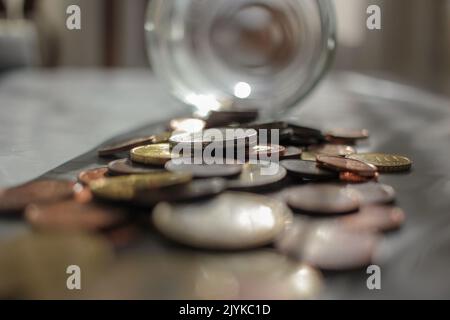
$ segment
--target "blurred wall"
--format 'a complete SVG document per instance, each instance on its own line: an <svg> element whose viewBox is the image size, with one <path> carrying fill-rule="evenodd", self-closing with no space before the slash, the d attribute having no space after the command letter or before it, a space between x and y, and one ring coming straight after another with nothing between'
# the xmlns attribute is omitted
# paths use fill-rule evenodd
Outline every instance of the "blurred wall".
<svg viewBox="0 0 450 320"><path fill-rule="evenodd" d="M341 70L353 70L371 74L388 75L402 81L427 88L450 95L450 0L334 0L337 9L339 46L335 68ZM143 25L147 0L35 0L34 17L40 29L44 66L55 66L143 67L148 65L145 49ZM66 7L70 4L79 4L82 10L82 30L78 31L65 30ZM378 4L382 9L382 31L368 31L365 22L367 17L366 10L369 4Z"/></svg>

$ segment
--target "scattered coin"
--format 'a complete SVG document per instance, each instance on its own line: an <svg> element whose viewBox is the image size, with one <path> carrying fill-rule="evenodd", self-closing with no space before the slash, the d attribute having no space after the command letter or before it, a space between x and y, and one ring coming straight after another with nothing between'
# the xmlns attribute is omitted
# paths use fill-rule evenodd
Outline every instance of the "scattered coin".
<svg viewBox="0 0 450 320"><path fill-rule="evenodd" d="M300 160L284 160L279 163L284 167L285 167L289 174L298 177L313 180L318 180L335 179L337 178L337 174L331 171L318 168L315 162Z"/></svg>
<svg viewBox="0 0 450 320"><path fill-rule="evenodd" d="M357 194L360 200L359 200L362 205L389 204L395 201L396 195L395 191L392 187L387 185L374 182L368 182L368 183L349 185L347 187L348 189L357 191Z"/></svg>
<svg viewBox="0 0 450 320"><path fill-rule="evenodd" d="M249 156L250 158L259 159L267 159L270 157L274 157L278 159L283 155L286 149L283 146L272 144L268 145L258 145L254 146L249 149Z"/></svg>
<svg viewBox="0 0 450 320"><path fill-rule="evenodd" d="M107 177L108 172L108 168L106 167L99 167L101 168L96 168L87 170L80 172L77 178L79 182L80 182L86 185L95 180L101 179Z"/></svg>
<svg viewBox="0 0 450 320"><path fill-rule="evenodd" d="M285 147L285 151L284 152L280 157L280 159L284 160L287 159L301 159L302 149L294 146L287 146L289 147Z"/></svg>
<svg viewBox="0 0 450 320"><path fill-rule="evenodd" d="M364 206L356 213L338 218L338 222L343 224L346 228L357 231L362 232L366 231L381 232L394 230L399 228L405 222L405 212L400 208L392 206L368 205L370 206Z"/></svg>
<svg viewBox="0 0 450 320"><path fill-rule="evenodd" d="M329 144L322 144L324 145L319 145L310 147L309 146L308 151L317 155L342 156L344 156L356 153L356 151L353 147L345 145Z"/></svg>
<svg viewBox="0 0 450 320"><path fill-rule="evenodd" d="M317 129L300 125L297 124L292 122L288 123L289 128L292 128L294 132L294 136L298 138L309 139L315 140L317 142L323 141L324 137L321 131Z"/></svg>
<svg viewBox="0 0 450 320"><path fill-rule="evenodd" d="M88 286L96 282L114 262L114 254L112 248L103 238L98 236L71 232L60 233L34 232L21 235L0 244L0 274L2 275L0 283L0 297L15 299L80 299ZM69 266L78 266L81 271L82 290L68 290L67 281L70 274L65 273ZM70 269L73 275L74 269Z"/></svg>
<svg viewBox="0 0 450 320"><path fill-rule="evenodd" d="M258 110L246 110L238 111L240 110L226 111L211 111L206 120L208 127L215 127L229 124L234 122L239 123L247 123L255 120L258 116Z"/></svg>
<svg viewBox="0 0 450 320"><path fill-rule="evenodd" d="M251 190L255 191L264 189L272 187L277 184L284 179L287 173L285 168L275 162L260 161L257 163L248 163L243 165L241 174L237 177L228 181L228 188L234 190L245 190L249 191Z"/></svg>
<svg viewBox="0 0 450 320"><path fill-rule="evenodd" d="M301 160L306 161L316 162L316 154L315 154L307 151L303 151L305 152L302 152L301 156Z"/></svg>
<svg viewBox="0 0 450 320"><path fill-rule="evenodd" d="M162 143L160 144L154 144L142 146L134 148L130 151L131 160L138 163L154 165L164 165L168 161L172 159L175 155L171 150L169 143Z"/></svg>
<svg viewBox="0 0 450 320"><path fill-rule="evenodd" d="M357 232L347 228L340 224L332 222L320 222L316 223L310 222L305 225L304 221L298 222L297 218L280 236L277 240L276 247L282 252L311 265L324 270L336 271L357 269L369 265L372 261L376 249L379 242L379 237L375 234L371 232Z"/></svg>
<svg viewBox="0 0 450 320"><path fill-rule="evenodd" d="M196 132L201 131L205 128L206 124L207 123L203 120L195 118L177 118L171 120L169 126L172 131L191 132Z"/></svg>
<svg viewBox="0 0 450 320"><path fill-rule="evenodd" d="M112 173L116 175L139 174L146 174L162 172L164 170L159 167L154 167L143 165L133 162L130 159L126 158L124 159L120 159L112 161L108 165L108 170Z"/></svg>
<svg viewBox="0 0 450 320"><path fill-rule="evenodd" d="M270 134L270 129L271 130L281 130L286 129L288 128L288 124L286 122L280 121L277 121L273 122L259 123L253 124L249 124L245 126L248 128L252 128L256 130L260 130L262 129L267 130L269 131L268 133Z"/></svg>
<svg viewBox="0 0 450 320"><path fill-rule="evenodd" d="M104 147L98 150L98 155L101 156L107 156L115 154L121 152L128 151L135 147L149 144L154 143L155 136L151 136L141 137L135 138L117 143Z"/></svg>
<svg viewBox="0 0 450 320"><path fill-rule="evenodd" d="M336 185L320 184L310 184L302 186L287 189L287 197L286 199L289 206L294 209L308 214L331 215L342 214L356 211L359 207L359 200L355 192L351 192L345 187Z"/></svg>
<svg viewBox="0 0 450 320"><path fill-rule="evenodd" d="M82 204L73 200L68 200L47 204L33 204L28 206L25 211L26 220L34 227L41 230L70 231L98 231L110 228L124 223L126 216L124 211L114 207L92 203Z"/></svg>
<svg viewBox="0 0 450 320"><path fill-rule="evenodd" d="M152 143L155 144L168 143L170 138L173 134L173 132L169 131L165 131L167 132L162 132L154 135L154 138Z"/></svg>
<svg viewBox="0 0 450 320"><path fill-rule="evenodd" d="M339 175L339 179L344 182L351 183L363 183L371 181L377 181L379 175L378 172L373 176L375 177L367 177L361 176L355 173L351 172L340 172Z"/></svg>
<svg viewBox="0 0 450 320"><path fill-rule="evenodd" d="M125 201L133 199L137 191L141 189L157 188L186 183L192 179L191 175L187 173L173 173L163 172L161 173L134 175L130 175L107 178L91 182L89 186L94 196L107 200L118 201Z"/></svg>
<svg viewBox="0 0 450 320"><path fill-rule="evenodd" d="M255 145L257 141L257 134L256 130L249 128L244 129L236 128L211 128L200 132L188 133L174 134L170 139L170 143L174 145L180 145L181 147L192 148L203 148L213 143L224 148L231 146L240 146Z"/></svg>
<svg viewBox="0 0 450 320"><path fill-rule="evenodd" d="M241 249L252 248L265 245L272 242L283 229L287 221L292 218L291 212L281 201L260 195L241 193L227 192L213 199L193 204L174 205L165 202L157 205L153 211L152 221L155 226L162 234L175 241L195 247L214 249Z"/></svg>
<svg viewBox="0 0 450 320"><path fill-rule="evenodd" d="M92 201L93 197L92 193L89 187L80 183L76 183L73 188L74 192L74 200L80 203L88 203Z"/></svg>
<svg viewBox="0 0 450 320"><path fill-rule="evenodd" d="M22 185L6 189L0 192L0 212L20 212L28 205L32 203L52 202L73 197L74 193L73 187L75 183L71 181L59 180L39 180L31 182Z"/></svg>
<svg viewBox="0 0 450 320"><path fill-rule="evenodd" d="M374 165L357 160L344 158L335 156L319 155L316 158L319 165L324 168L340 172L344 171L345 172L352 172L364 177L373 177L377 174L377 169Z"/></svg>
<svg viewBox="0 0 450 320"><path fill-rule="evenodd" d="M355 232L339 226L335 224L320 223L310 230L306 243L302 251L302 261L324 270L331 270L335 271L344 270L352 270L368 266L372 263L373 257L380 239L376 234L368 232Z"/></svg>
<svg viewBox="0 0 450 320"><path fill-rule="evenodd" d="M407 171L411 169L412 164L411 160L404 156L379 153L364 153L360 154L349 155L348 158L357 160L372 164L377 167L380 172L390 172Z"/></svg>
<svg viewBox="0 0 450 320"><path fill-rule="evenodd" d="M205 163L202 158L199 164L195 164L195 159L189 158L187 159L177 159L175 162L174 160L167 162L165 166L166 170L173 172L187 172L191 173L194 177L198 178L221 177L232 177L237 175L241 173L242 169L242 164L218 164L214 163L210 164Z"/></svg>
<svg viewBox="0 0 450 320"><path fill-rule="evenodd" d="M213 178L209 179L199 179L186 184L166 187L158 189L143 189L136 192L136 195L133 199L133 203L139 206L146 207L152 207L160 202L182 202L198 200L218 195L226 189L226 181L220 178Z"/></svg>
<svg viewBox="0 0 450 320"><path fill-rule="evenodd" d="M332 138L332 139L353 140L358 140L367 139L369 136L369 131L365 129L351 129L338 128L331 130L327 131L325 135Z"/></svg>

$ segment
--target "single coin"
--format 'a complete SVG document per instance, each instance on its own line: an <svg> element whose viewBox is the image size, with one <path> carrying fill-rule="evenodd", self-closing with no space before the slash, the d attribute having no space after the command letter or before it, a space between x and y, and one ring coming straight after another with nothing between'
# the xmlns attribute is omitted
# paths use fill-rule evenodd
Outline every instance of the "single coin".
<svg viewBox="0 0 450 320"><path fill-rule="evenodd" d="M132 161L144 164L159 165L164 165L168 161L172 159L175 155L171 150L169 143L162 143L160 144L154 144L133 148L130 152L130 156Z"/></svg>
<svg viewBox="0 0 450 320"><path fill-rule="evenodd" d="M315 154L311 152L305 151L303 152L302 152L301 156L301 160L306 161L316 162L316 154Z"/></svg>
<svg viewBox="0 0 450 320"><path fill-rule="evenodd" d="M5 189L0 192L0 212L20 212L28 205L32 203L52 202L73 197L74 193L73 186L74 188L75 183L71 181L61 180L38 180L18 186Z"/></svg>
<svg viewBox="0 0 450 320"><path fill-rule="evenodd" d="M214 249L241 249L252 248L265 245L272 242L283 229L288 220L292 218L292 213L282 202L275 199L259 195L242 193L227 192L212 199L194 204L172 205L166 202L158 204L153 211L152 221L155 226L162 234L175 241L195 247Z"/></svg>
<svg viewBox="0 0 450 320"><path fill-rule="evenodd" d="M83 171L79 173L77 178L79 182L80 182L86 185L95 180L101 179L107 177L108 172L108 168L106 167L99 167L101 168L96 168Z"/></svg>
<svg viewBox="0 0 450 320"><path fill-rule="evenodd" d="M231 123L247 123L256 120L259 112L255 109L256 110L246 110L238 111L240 110L220 111L211 111L208 116L207 120L206 120L208 127L215 127L223 125L227 125Z"/></svg>
<svg viewBox="0 0 450 320"><path fill-rule="evenodd" d="M357 232L333 221L316 223L295 219L293 223L278 237L276 244L276 248L289 256L324 270L336 271L351 270L365 267L371 263L378 244L380 239L375 233L369 232Z"/></svg>
<svg viewBox="0 0 450 320"><path fill-rule="evenodd" d="M323 145L312 146L308 148L308 151L316 154L317 155L341 156L344 156L356 153L356 151L353 147L345 145L329 144L321 144Z"/></svg>
<svg viewBox="0 0 450 320"><path fill-rule="evenodd" d="M351 172L340 172L339 175L339 179L344 182L351 183L363 183L371 181L377 181L379 176L378 172L373 176L375 177L367 177L361 176L355 173Z"/></svg>
<svg viewBox="0 0 450 320"><path fill-rule="evenodd" d="M169 126L172 131L191 132L196 132L201 131L205 128L206 124L207 123L203 120L195 118L178 118L176 119L172 119L169 124Z"/></svg>
<svg viewBox="0 0 450 320"><path fill-rule="evenodd" d="M106 229L124 223L126 216L124 211L114 207L92 203L82 204L73 200L68 200L49 204L33 204L28 206L25 211L26 220L35 228L43 230L68 231L97 231Z"/></svg>
<svg viewBox="0 0 450 320"><path fill-rule="evenodd" d="M339 223L341 223L349 229L362 232L366 231L381 232L394 230L399 228L404 222L406 218L404 212L401 208L392 206L368 205L370 206L363 206L357 213L341 217L337 219Z"/></svg>
<svg viewBox="0 0 450 320"><path fill-rule="evenodd" d="M0 243L0 272L1 276L0 287L0 296L12 299L51 300L56 299L82 299L84 291L89 285L98 281L114 263L114 253L110 245L101 237L91 234L72 232L29 232ZM66 271L76 274L76 270L81 271L81 280L82 290L68 290L66 283L69 275Z"/></svg>
<svg viewBox="0 0 450 320"><path fill-rule="evenodd" d="M213 178L209 179L198 179L186 184L166 187L158 189L143 189L136 192L136 196L133 199L133 203L139 206L148 207L152 207L160 202L181 202L198 200L218 195L226 189L226 181L220 178Z"/></svg>
<svg viewBox="0 0 450 320"><path fill-rule="evenodd" d="M192 176L188 173L175 173L164 172L159 173L136 175L131 175L112 177L94 181L89 184L90 189L95 196L103 199L115 201L125 201L133 199L137 191L141 189L159 188L174 185L186 183L192 180Z"/></svg>
<svg viewBox="0 0 450 320"><path fill-rule="evenodd" d="M310 184L302 186L287 189L287 202L290 207L301 212L309 214L328 215L333 215L347 213L355 211L359 209L359 201L358 197L355 193L343 186L323 184Z"/></svg>
<svg viewBox="0 0 450 320"><path fill-rule="evenodd" d="M368 182L368 183L348 185L347 187L348 189L357 191L357 194L360 200L358 201L363 205L388 204L394 202L396 197L395 191L393 187L387 185L374 182Z"/></svg>
<svg viewBox="0 0 450 320"><path fill-rule="evenodd" d="M93 197L92 193L89 187L80 183L76 183L73 188L74 192L74 200L80 203L88 203L92 201Z"/></svg>
<svg viewBox="0 0 450 320"><path fill-rule="evenodd" d="M156 138L152 135L153 136L148 136L135 138L109 145L98 150L98 155L101 156L107 156L126 151L130 150L135 147L145 145L152 143L154 143L154 138Z"/></svg>
<svg viewBox="0 0 450 320"><path fill-rule="evenodd" d="M363 153L359 154L349 155L348 158L357 160L372 164L377 167L380 172L391 172L406 171L410 170L412 165L412 161L408 158L404 156L398 155L387 154L379 153Z"/></svg>
<svg viewBox="0 0 450 320"><path fill-rule="evenodd" d="M334 139L353 140L358 140L367 139L369 136L369 131L365 129L351 129L338 128L327 131L325 135Z"/></svg>
<svg viewBox="0 0 450 320"><path fill-rule="evenodd" d="M181 147L194 148L203 148L213 143L219 147L225 148L229 146L233 146L256 145L257 139L257 130L250 128L243 129L239 128L211 128L199 132L175 134L170 138L170 143L174 145L180 145Z"/></svg>
<svg viewBox="0 0 450 320"><path fill-rule="evenodd" d="M295 159L299 160L301 158L302 150L303 149L293 146L286 146L285 149L284 153L280 156L280 159L284 160L291 159Z"/></svg>
<svg viewBox="0 0 450 320"><path fill-rule="evenodd" d="M364 177L373 177L377 174L377 169L374 165L357 160L334 156L318 155L316 159L319 165L324 168L340 172L352 172Z"/></svg>
<svg viewBox="0 0 450 320"><path fill-rule="evenodd" d="M369 232L356 232L352 231L333 223L320 223L309 231L308 239L302 251L302 261L319 268L323 270L331 270L335 271L346 270L351 270L365 267L371 264L378 244L380 240L376 234Z"/></svg>
<svg viewBox="0 0 450 320"><path fill-rule="evenodd" d="M321 131L321 130L314 128L300 125L292 122L288 122L289 129L290 128L292 128L294 132L294 136L298 138L308 138L320 141L324 141L324 137Z"/></svg>
<svg viewBox="0 0 450 320"><path fill-rule="evenodd" d="M164 170L159 167L154 167L143 165L133 162L130 159L126 158L124 159L114 160L108 164L108 170L113 174L117 175L138 174L145 174L162 172Z"/></svg>
<svg viewBox="0 0 450 320"><path fill-rule="evenodd" d="M167 132L162 132L154 135L153 144L155 144L168 143L170 138L173 134L173 132L169 131L165 131Z"/></svg>
<svg viewBox="0 0 450 320"><path fill-rule="evenodd" d="M311 161L295 160L284 160L279 163L284 167L285 167L289 174L298 177L312 180L316 180L337 179L337 173L327 170L322 169L317 167L316 163Z"/></svg>
<svg viewBox="0 0 450 320"><path fill-rule="evenodd" d="M258 163L248 163L243 165L241 174L239 176L228 181L228 188L234 190L252 190L254 191L261 190L272 187L284 179L287 173L285 168L275 162L258 161Z"/></svg>
<svg viewBox="0 0 450 320"><path fill-rule="evenodd" d="M194 177L198 178L221 177L232 177L237 175L241 173L242 169L242 164L225 164L227 163L219 164L215 163L207 164L201 158L198 162L193 158L179 158L181 159L172 160L166 163L165 166L166 170L173 172L187 172L191 173Z"/></svg>
<svg viewBox="0 0 450 320"><path fill-rule="evenodd" d="M269 122L261 123L249 124L245 126L248 128L252 128L256 130L262 130L260 129L269 130L269 134L270 132L270 130L281 130L286 129L288 128L288 124L286 122L280 121L276 121L274 122Z"/></svg>
<svg viewBox="0 0 450 320"><path fill-rule="evenodd" d="M249 148L249 157L252 157L256 159L264 159L262 160L269 158L276 157L279 159L284 153L286 149L283 146L272 144L268 145L257 145Z"/></svg>

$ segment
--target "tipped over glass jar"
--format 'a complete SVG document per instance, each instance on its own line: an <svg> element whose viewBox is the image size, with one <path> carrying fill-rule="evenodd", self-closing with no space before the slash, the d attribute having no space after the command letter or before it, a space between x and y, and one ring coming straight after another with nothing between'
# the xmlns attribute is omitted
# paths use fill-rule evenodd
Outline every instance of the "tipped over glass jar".
<svg viewBox="0 0 450 320"><path fill-rule="evenodd" d="M211 110L256 109L262 114L275 115L295 105L313 89L323 76L330 66L336 46L334 8L330 0L151 0L148 8L146 25L147 46L152 66L156 72L169 86L172 93L184 103L193 107L194 114L205 117Z"/></svg>

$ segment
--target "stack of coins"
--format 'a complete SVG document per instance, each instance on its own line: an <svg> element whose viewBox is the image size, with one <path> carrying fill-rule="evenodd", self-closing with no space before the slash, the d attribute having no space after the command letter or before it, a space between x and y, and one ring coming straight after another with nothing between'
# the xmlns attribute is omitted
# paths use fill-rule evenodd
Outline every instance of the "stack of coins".
<svg viewBox="0 0 450 320"><path fill-rule="evenodd" d="M0 191L0 215L10 214L22 217L36 230L71 232L78 231L102 235L115 247L139 240L135 226L156 232L168 243L174 242L196 249L215 250L240 261L254 261L252 250L270 245L278 252L267 255L277 264L285 265L281 257L289 258L293 269L307 269L314 282L314 297L318 294L316 288L322 288L320 270L345 270L363 267L373 262L374 256L384 232L401 228L406 216L402 209L394 205L396 197L394 188L379 182L383 174L410 170L413 164L406 156L379 153L358 153L358 142L369 138L368 130L340 129L321 130L305 126L297 122L254 122L258 113L252 111L214 111L208 119L180 118L171 120L166 127L169 131L131 139L100 147L98 157L114 157L103 167L91 167L79 172L76 181L36 181ZM264 283L273 287L276 297L293 297L292 292L277 286L276 281ZM241 285L250 287L248 292L258 292L256 283L248 282ZM267 273L276 271L270 269L258 271L267 279L276 279ZM243 249L251 251L232 255L228 252ZM240 294L236 297L254 298L258 295ZM202 297L211 297L203 282L204 291ZM145 218L136 219L137 213Z"/></svg>

